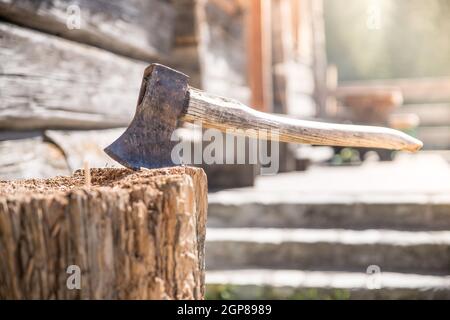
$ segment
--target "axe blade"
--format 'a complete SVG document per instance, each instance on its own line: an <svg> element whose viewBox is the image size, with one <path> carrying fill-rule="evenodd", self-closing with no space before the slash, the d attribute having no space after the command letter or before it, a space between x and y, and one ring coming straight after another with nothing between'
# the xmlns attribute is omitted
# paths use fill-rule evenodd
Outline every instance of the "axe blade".
<svg viewBox="0 0 450 320"><path fill-rule="evenodd" d="M147 168L158 168L177 165L177 159L172 159L171 153L176 142L171 140L172 133L177 127L179 117L187 107L188 100L188 76L182 73L165 66L157 64L153 64L145 70L142 82L135 115L127 130L114 142L104 150L110 157L126 167L136 170L142 167Z"/></svg>

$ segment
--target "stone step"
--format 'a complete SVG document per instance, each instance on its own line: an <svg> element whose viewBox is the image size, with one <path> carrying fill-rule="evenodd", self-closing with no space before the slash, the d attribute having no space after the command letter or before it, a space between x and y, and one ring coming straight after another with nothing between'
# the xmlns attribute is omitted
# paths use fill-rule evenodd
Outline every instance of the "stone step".
<svg viewBox="0 0 450 320"><path fill-rule="evenodd" d="M450 230L450 198L444 199L425 197L427 196L415 196L381 197L369 197L365 199L355 199L349 196L337 196L333 197L311 196L301 199L294 197L289 201L281 201L277 199L270 199L269 195L265 201L242 201L235 204L231 202L215 201L214 197L209 201L208 222L209 227L252 227L329 228L364 229L375 228L402 230Z"/></svg>
<svg viewBox="0 0 450 320"><path fill-rule="evenodd" d="M340 270L361 271L372 265L377 265L384 271L406 272L432 274L450 274L450 231L414 232L386 230L364 230L360 231L336 229L288 229L254 228L209 228L207 232L206 255L206 270L250 268L295 269L310 270Z"/></svg>
<svg viewBox="0 0 450 320"><path fill-rule="evenodd" d="M287 270L246 269L242 270L210 271L206 272L207 298L216 299L450 299L450 277L382 272L378 274L372 274L352 272L330 272Z"/></svg>

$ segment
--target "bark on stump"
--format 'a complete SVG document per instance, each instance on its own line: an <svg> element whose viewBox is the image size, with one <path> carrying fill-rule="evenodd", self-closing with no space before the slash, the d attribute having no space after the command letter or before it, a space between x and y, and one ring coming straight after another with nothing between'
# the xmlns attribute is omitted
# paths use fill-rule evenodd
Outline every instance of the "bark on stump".
<svg viewBox="0 0 450 320"><path fill-rule="evenodd" d="M202 299L204 295L204 246L207 203L207 184L204 172L196 168L177 167L168 169L132 171L125 169L91 169L91 185L86 184L86 177L81 169L72 176L42 180L0 181L0 299ZM67 268L71 265L79 266L81 271L81 290L67 288L68 273Z"/></svg>

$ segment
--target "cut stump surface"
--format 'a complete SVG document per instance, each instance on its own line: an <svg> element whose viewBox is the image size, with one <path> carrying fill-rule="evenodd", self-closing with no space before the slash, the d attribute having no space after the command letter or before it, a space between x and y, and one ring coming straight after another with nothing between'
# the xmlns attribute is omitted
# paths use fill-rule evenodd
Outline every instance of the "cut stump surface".
<svg viewBox="0 0 450 320"><path fill-rule="evenodd" d="M91 169L91 185L85 185L85 176L82 170L75 172L73 176L44 179L0 181L0 299L202 299L204 295L204 246L207 203L207 187L206 176L200 168L177 167L168 169L132 171L127 169ZM79 267L79 289L77 288L76 267Z"/></svg>

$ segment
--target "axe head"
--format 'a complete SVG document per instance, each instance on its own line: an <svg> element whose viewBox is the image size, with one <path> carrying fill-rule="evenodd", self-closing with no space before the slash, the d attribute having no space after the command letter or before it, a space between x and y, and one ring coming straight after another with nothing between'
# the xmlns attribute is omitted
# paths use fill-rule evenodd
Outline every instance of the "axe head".
<svg viewBox="0 0 450 320"><path fill-rule="evenodd" d="M126 167L136 170L142 167L149 168L158 168L176 165L170 155L176 142L171 140L172 133L177 127L179 118L187 106L188 100L188 76L165 66L157 64L152 64L145 70L138 100L135 116L126 131L114 142L104 150L110 157Z"/></svg>

